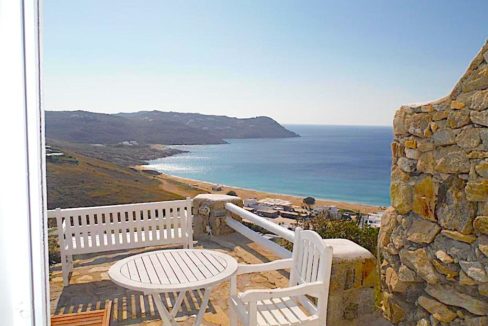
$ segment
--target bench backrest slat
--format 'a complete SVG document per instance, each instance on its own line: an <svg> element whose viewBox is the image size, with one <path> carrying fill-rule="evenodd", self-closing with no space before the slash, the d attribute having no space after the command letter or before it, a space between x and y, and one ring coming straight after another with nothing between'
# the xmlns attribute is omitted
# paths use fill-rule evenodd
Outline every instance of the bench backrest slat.
<svg viewBox="0 0 488 326"><path fill-rule="evenodd" d="M48 211L48 217L56 219L61 250L70 255L142 247L167 243L186 244L190 242L192 217L191 210L191 199L186 200L133 204L70 209L57 209Z"/></svg>

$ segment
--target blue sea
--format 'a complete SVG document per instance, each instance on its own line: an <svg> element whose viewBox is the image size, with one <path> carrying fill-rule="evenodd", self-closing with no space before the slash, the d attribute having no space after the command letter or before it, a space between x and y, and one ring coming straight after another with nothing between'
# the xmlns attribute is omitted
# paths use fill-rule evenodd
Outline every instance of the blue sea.
<svg viewBox="0 0 488 326"><path fill-rule="evenodd" d="M320 126L286 125L287 128L298 133L301 137L295 138L273 139L228 139L229 144L215 145L173 146L190 152L170 157L149 161L151 167L163 173L222 184L271 192L336 200L385 206L389 206L389 180L390 176L392 131L391 127L341 126Z"/></svg>

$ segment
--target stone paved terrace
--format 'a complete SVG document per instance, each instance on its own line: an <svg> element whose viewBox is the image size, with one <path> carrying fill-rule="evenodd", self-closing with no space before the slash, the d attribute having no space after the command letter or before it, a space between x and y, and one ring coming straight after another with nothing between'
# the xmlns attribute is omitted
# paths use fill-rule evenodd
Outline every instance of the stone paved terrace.
<svg viewBox="0 0 488 326"><path fill-rule="evenodd" d="M75 261L75 265L69 286L63 288L60 265L52 266L50 283L51 297L51 314L58 314L83 311L103 308L106 301L111 300L113 304L111 325L161 325L160 320L151 298L139 292L127 290L116 285L109 280L107 273L110 266L115 262L130 255L159 248L152 247L139 250L113 252L106 254L85 255ZM241 263L261 263L276 259L275 255L239 234L234 233L200 241L194 247L222 251L234 257ZM225 282L216 287L212 293L209 308L204 316L203 325L230 325L227 313L227 302L229 290L229 282ZM238 286L240 290L254 288L266 288L287 287L288 273L284 271L273 271L264 273L243 275L238 277ZM202 294L197 291L191 294L187 294L177 319L180 325L191 325L195 317L187 317L198 310ZM361 317L352 322L343 325L373 325L382 326L391 324L382 318L378 312ZM176 298L172 296L165 299L173 302ZM332 300L329 305L333 306Z"/></svg>

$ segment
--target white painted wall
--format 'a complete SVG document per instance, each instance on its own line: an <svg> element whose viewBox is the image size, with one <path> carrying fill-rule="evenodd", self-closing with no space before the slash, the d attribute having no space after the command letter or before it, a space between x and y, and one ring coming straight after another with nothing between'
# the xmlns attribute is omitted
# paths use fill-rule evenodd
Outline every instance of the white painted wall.
<svg viewBox="0 0 488 326"><path fill-rule="evenodd" d="M47 257L45 223L45 189L44 184L43 133L41 129L42 112L40 108L39 75L38 4L37 0L0 0L0 138L8 149L8 155L3 155L0 160L0 315L1 325L48 325Z"/></svg>

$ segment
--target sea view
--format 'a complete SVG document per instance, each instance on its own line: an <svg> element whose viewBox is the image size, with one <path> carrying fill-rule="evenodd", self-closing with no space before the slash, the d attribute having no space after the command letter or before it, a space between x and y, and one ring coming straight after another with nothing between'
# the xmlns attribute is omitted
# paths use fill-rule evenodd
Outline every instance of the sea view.
<svg viewBox="0 0 488 326"><path fill-rule="evenodd" d="M389 206L389 184L391 160L390 145L392 141L392 129L388 127L285 125L289 129L297 133L302 137L274 139L228 139L229 144L219 145L172 146L190 152L165 158L149 161L149 168L168 174L210 182L270 192L312 197L385 206Z"/></svg>
<svg viewBox="0 0 488 326"><path fill-rule="evenodd" d="M0 136L8 142L8 160L3 159L0 219L0 325L183 326L351 326L488 326L488 0L454 1L338 1L106 0L102 1L0 0L1 82L2 86Z"/></svg>

